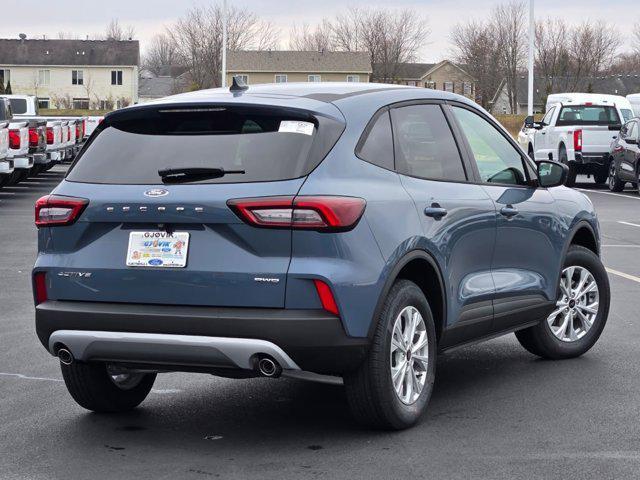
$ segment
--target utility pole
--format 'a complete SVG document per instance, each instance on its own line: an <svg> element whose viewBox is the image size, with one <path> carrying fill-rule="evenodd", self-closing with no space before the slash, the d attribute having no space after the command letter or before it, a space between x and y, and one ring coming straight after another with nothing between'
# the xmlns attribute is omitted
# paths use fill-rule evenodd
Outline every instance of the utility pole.
<svg viewBox="0 0 640 480"><path fill-rule="evenodd" d="M528 115L532 117L534 109L533 103L534 101L534 58L535 50L534 51L535 30L534 0L530 0L529 23L529 47L528 70Z"/></svg>
<svg viewBox="0 0 640 480"><path fill-rule="evenodd" d="M224 89L226 86L226 80L227 64L226 66L227 58L227 23L228 19L227 0L223 0L223 11L222 20L223 24L222 45L222 62L221 75L222 73L221 85Z"/></svg>

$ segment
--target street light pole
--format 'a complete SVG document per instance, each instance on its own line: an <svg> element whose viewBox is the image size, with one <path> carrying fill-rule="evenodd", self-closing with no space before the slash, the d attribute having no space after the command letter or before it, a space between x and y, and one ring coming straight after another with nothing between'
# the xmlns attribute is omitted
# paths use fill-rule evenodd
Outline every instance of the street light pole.
<svg viewBox="0 0 640 480"><path fill-rule="evenodd" d="M221 73L222 77L221 81L221 85L224 89L227 85L226 78L227 64L226 66L227 58L227 18L228 14L227 5L227 0L223 0L222 30L223 28L222 37L222 64Z"/></svg>
<svg viewBox="0 0 640 480"><path fill-rule="evenodd" d="M529 47L528 70L528 115L532 117L534 108L533 104L534 98L534 45L535 27L534 4L534 0L530 0L529 23Z"/></svg>

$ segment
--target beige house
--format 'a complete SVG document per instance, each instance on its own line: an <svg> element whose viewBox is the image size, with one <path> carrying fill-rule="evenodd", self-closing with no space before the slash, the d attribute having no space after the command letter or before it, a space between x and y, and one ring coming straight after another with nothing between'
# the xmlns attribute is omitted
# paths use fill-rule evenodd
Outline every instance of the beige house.
<svg viewBox="0 0 640 480"><path fill-rule="evenodd" d="M13 94L30 94L38 96L40 108L113 109L138 102L139 41L54 40L20 39L0 39L0 80L6 85L10 82Z"/></svg>
<svg viewBox="0 0 640 480"><path fill-rule="evenodd" d="M233 77L237 77L247 84L299 82L369 82L372 71L368 53L361 52L290 51L229 51L227 62L227 84L231 84Z"/></svg>
<svg viewBox="0 0 640 480"><path fill-rule="evenodd" d="M475 100L475 79L460 66L448 60L445 60L435 64L431 63L403 63L398 66L395 83L412 86L417 86L456 93Z"/></svg>

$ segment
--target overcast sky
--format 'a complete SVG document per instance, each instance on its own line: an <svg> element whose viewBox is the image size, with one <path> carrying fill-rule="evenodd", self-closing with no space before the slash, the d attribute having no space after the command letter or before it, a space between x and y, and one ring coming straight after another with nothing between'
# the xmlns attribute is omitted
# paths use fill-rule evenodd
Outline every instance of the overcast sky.
<svg viewBox="0 0 640 480"><path fill-rule="evenodd" d="M81 38L101 32L111 18L118 18L123 25L133 25L144 52L146 41L185 13L191 6L210 4L216 0L56 0L52 3L39 0L0 0L2 11L0 23L0 38L17 38L19 33L26 33L29 38L56 37L59 32L68 32ZM454 24L472 19L482 19L497 1L475 0L366 0L229 0L230 4L247 7L262 18L271 22L279 28L283 39L281 48L287 48L290 28L295 24L315 23L324 16L332 16L349 6L375 6L397 8L410 8L427 20L431 31L427 45L421 49L419 60L427 62L438 61L450 56L449 31ZM637 7L637 0L536 0L536 18L561 17L572 23L579 23L588 19L603 19L611 22L612 27L623 37L630 35L635 22L640 22L640 11Z"/></svg>

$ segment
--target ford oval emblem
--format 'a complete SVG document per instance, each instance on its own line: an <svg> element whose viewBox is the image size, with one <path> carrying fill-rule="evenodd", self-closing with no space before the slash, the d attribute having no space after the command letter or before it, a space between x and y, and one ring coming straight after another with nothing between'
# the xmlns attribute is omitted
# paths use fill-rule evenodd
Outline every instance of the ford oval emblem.
<svg viewBox="0 0 640 480"><path fill-rule="evenodd" d="M144 195L148 197L161 197L165 196L169 194L169 191L165 189L157 188L153 188L155 189L151 189L144 192Z"/></svg>

